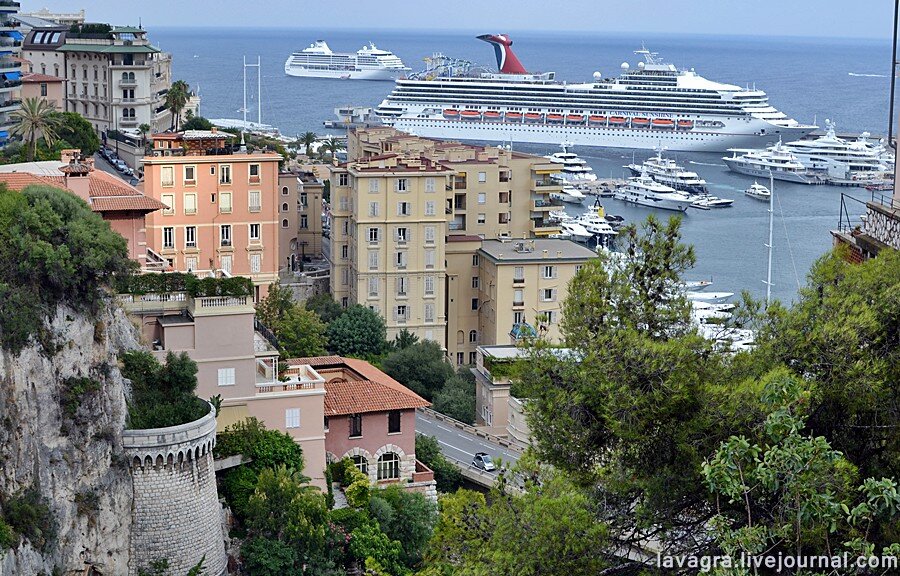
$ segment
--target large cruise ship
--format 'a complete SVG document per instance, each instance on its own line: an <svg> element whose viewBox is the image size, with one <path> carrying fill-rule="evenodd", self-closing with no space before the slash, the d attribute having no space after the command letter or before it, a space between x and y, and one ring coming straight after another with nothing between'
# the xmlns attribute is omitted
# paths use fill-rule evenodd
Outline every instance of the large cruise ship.
<svg viewBox="0 0 900 576"><path fill-rule="evenodd" d="M371 80L394 80L407 75L411 69L405 66L399 57L388 51L379 49L372 43L363 47L355 53L337 53L332 51L324 40L318 40L305 49L292 53L285 63L285 73L289 76Z"/></svg>
<svg viewBox="0 0 900 576"><path fill-rule="evenodd" d="M459 139L545 143L569 141L576 145L650 149L661 146L678 151L723 151L734 147L759 148L779 140L797 140L816 128L801 124L772 107L763 91L714 82L697 74L694 70L679 70L644 48L635 52L645 59L633 69L624 62L620 76L608 79L595 72L593 82L578 84L558 83L553 72L534 74L527 72L511 49L512 42L508 35L483 35L478 38L494 45L499 73L491 72L470 62L435 54L427 70L397 81L394 89L375 111L384 123L422 136Z"/></svg>

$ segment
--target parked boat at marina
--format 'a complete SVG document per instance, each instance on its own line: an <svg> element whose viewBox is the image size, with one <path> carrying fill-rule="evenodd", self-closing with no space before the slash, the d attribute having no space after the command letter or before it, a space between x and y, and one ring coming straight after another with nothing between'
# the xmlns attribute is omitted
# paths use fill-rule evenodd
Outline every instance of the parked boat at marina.
<svg viewBox="0 0 900 576"><path fill-rule="evenodd" d="M636 177L645 172L656 181L672 188L692 194L703 194L707 192L707 183L695 172L687 170L671 159L662 157L662 149L657 149L657 155L639 164L635 162L625 166Z"/></svg>
<svg viewBox="0 0 900 576"><path fill-rule="evenodd" d="M731 171L757 177L767 177L771 174L774 179L805 184L813 184L824 183L824 178L811 172L779 141L775 146L761 150L746 150L732 149L733 156L721 158Z"/></svg>
<svg viewBox="0 0 900 576"><path fill-rule="evenodd" d="M559 178L567 182L586 181L596 181L597 177L593 170L585 161L569 150L571 143L566 142L560 145L562 152L558 152L546 157L551 163L563 165L561 171L558 175Z"/></svg>
<svg viewBox="0 0 900 576"><path fill-rule="evenodd" d="M758 182L753 182L755 183L745 190L744 193L747 196L758 200L769 201L771 194L768 188L763 185L758 184Z"/></svg>
<svg viewBox="0 0 900 576"><path fill-rule="evenodd" d="M565 184L559 192L551 192L550 196L552 200L557 200L562 202L576 204L581 204L586 198L585 194L573 186Z"/></svg>
<svg viewBox="0 0 900 576"><path fill-rule="evenodd" d="M707 210L714 208L723 208L732 206L735 200L722 198L706 194L694 196L695 200L691 205L692 207Z"/></svg>
<svg viewBox="0 0 900 576"><path fill-rule="evenodd" d="M579 223L574 221L574 219L572 220L564 221L560 223L560 227L563 233L569 234L573 241L585 243L592 238L592 234Z"/></svg>
<svg viewBox="0 0 900 576"><path fill-rule="evenodd" d="M670 187L657 182L644 173L642 176L629 178L625 185L618 188L614 197L620 200L636 204L660 209L684 212L690 207L693 201L690 195L677 191Z"/></svg>

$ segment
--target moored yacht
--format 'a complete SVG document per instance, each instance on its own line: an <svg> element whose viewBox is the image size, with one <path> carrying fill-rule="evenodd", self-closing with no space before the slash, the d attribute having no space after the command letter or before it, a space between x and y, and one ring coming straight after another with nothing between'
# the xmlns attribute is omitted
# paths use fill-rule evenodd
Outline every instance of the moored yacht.
<svg viewBox="0 0 900 576"><path fill-rule="evenodd" d="M811 172L779 141L775 146L761 150L732 150L733 156L721 158L731 171L758 177L767 177L771 175L774 179L805 184L823 183L823 178Z"/></svg>
<svg viewBox="0 0 900 576"><path fill-rule="evenodd" d="M834 177L859 176L865 179L867 175L882 175L890 170L886 161L888 156L883 160L875 146L861 140L847 141L836 136L834 123L826 119L826 135L812 140L800 140L784 144L784 148L795 156L797 160L809 169L825 172Z"/></svg>
<svg viewBox="0 0 900 576"><path fill-rule="evenodd" d="M644 174L640 176L629 178L626 184L618 188L614 197L617 199L636 204L660 209L684 212L692 205L693 198L689 195L657 182L648 175Z"/></svg>
<svg viewBox="0 0 900 576"><path fill-rule="evenodd" d="M714 208L722 208L729 207L734 203L734 199L721 198L707 194L703 194L694 196L694 201L691 207L707 210Z"/></svg>
<svg viewBox="0 0 900 576"><path fill-rule="evenodd" d="M768 188L763 185L761 185L757 182L754 182L754 184L744 191L744 194L749 197L759 200L770 201L771 193Z"/></svg>
<svg viewBox="0 0 900 576"><path fill-rule="evenodd" d="M585 227L573 220L564 221L560 222L560 227L563 233L568 234L573 241L580 242L586 242L591 239L592 235Z"/></svg>
<svg viewBox="0 0 900 576"><path fill-rule="evenodd" d="M662 157L662 149L657 149L657 155L648 159L641 164L633 162L625 167L630 170L634 176L638 176L645 172L656 181L677 190L685 191L690 194L703 194L707 192L706 181L695 172L686 170L671 159Z"/></svg>
<svg viewBox="0 0 900 576"><path fill-rule="evenodd" d="M562 202L576 204L581 204L586 198L585 194L571 185L564 185L559 192L551 192L550 196L552 200L557 200Z"/></svg>
<svg viewBox="0 0 900 576"><path fill-rule="evenodd" d="M573 145L567 142L561 144L562 152L558 152L546 157L552 163L562 165L561 171L558 175L559 178L567 182L590 181L595 181L597 177L591 167L587 165L586 161L580 158L568 149Z"/></svg>

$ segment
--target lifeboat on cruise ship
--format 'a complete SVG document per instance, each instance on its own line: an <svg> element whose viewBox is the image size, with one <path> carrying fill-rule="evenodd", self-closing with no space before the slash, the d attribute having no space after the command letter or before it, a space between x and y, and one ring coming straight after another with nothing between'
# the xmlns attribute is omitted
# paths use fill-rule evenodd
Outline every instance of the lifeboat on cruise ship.
<svg viewBox="0 0 900 576"><path fill-rule="evenodd" d="M543 115L539 113L526 113L525 116L525 120L528 122L538 122L542 120L543 119Z"/></svg>
<svg viewBox="0 0 900 576"><path fill-rule="evenodd" d="M678 120L677 125L678 129L692 129L695 123L691 120Z"/></svg>
<svg viewBox="0 0 900 576"><path fill-rule="evenodd" d="M649 126L650 122L649 118L637 117L633 117L631 120L631 126L633 127L640 128Z"/></svg>
<svg viewBox="0 0 900 576"><path fill-rule="evenodd" d="M517 122L522 120L523 114L520 112L506 112L505 116L508 121L512 121Z"/></svg>
<svg viewBox="0 0 900 576"><path fill-rule="evenodd" d="M496 120L500 119L502 113L495 111L488 110L490 111L485 111L483 114L483 118L486 120Z"/></svg>
<svg viewBox="0 0 900 576"><path fill-rule="evenodd" d="M481 112L477 110L463 110L459 115L464 119L471 120L475 120L481 118Z"/></svg>
<svg viewBox="0 0 900 576"><path fill-rule="evenodd" d="M607 118L606 116L598 115L590 115L589 118L589 122L593 125L601 125L606 124Z"/></svg>
<svg viewBox="0 0 900 576"><path fill-rule="evenodd" d="M443 111L443 115L445 118L449 118L456 119L459 117L459 110L455 109L444 109Z"/></svg>
<svg viewBox="0 0 900 576"><path fill-rule="evenodd" d="M615 116L609 116L609 126L622 126L626 124L627 120L625 117Z"/></svg>
<svg viewBox="0 0 900 576"><path fill-rule="evenodd" d="M584 116L580 114L570 114L565 117L568 124L580 124L584 122Z"/></svg>
<svg viewBox="0 0 900 576"><path fill-rule="evenodd" d="M559 114L548 114L547 117L547 122L550 123L559 123L563 121L563 115Z"/></svg>
<svg viewBox="0 0 900 576"><path fill-rule="evenodd" d="M675 126L675 122L672 119L656 118L652 120L652 126L655 128L672 128Z"/></svg>

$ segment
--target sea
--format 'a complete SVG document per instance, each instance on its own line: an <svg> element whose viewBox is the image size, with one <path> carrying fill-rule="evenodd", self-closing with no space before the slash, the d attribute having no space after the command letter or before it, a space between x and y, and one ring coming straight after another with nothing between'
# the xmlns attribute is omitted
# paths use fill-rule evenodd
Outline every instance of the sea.
<svg viewBox="0 0 900 576"><path fill-rule="evenodd" d="M588 82L594 72L615 76L625 61L634 67L639 59L633 52L645 46L680 68L691 69L712 80L765 90L774 106L795 119L823 126L825 119L833 120L839 133L869 132L880 137L887 133L891 53L888 39L859 39L567 32L523 31L511 34L519 60L531 71L555 71L559 81ZM209 118L241 118L243 62L261 62L261 105L257 98L255 69L248 69L248 119L256 121L258 109L263 123L273 124L286 136L312 131L328 135L322 121L334 119L335 106L376 106L392 90L392 83L286 77L282 68L289 54L323 38L334 51L353 52L370 42L396 53L413 71L425 68L424 58L438 52L494 67L493 49L474 37L487 31L455 31L208 28L154 28L149 36L160 48L173 54L173 78L185 80L201 95L201 114ZM767 204L742 195L755 179L728 171L718 153L676 153L675 159L707 180L712 194L736 200L731 208L702 211L691 209L683 218L683 239L694 246L698 262L686 279L713 279L711 290L739 293L745 289L757 298L765 297L769 232ZM811 265L833 245L830 231L839 225L842 193L861 200L871 196L865 189L775 182L772 296L786 303L796 300ZM601 178L627 176L624 165L653 156L653 151L579 147L572 150L587 161ZM652 209L628 205L613 199L603 199L605 210L634 222L643 221ZM546 155L559 150L558 145L513 144L514 149ZM848 215L858 220L865 207L850 201Z"/></svg>

